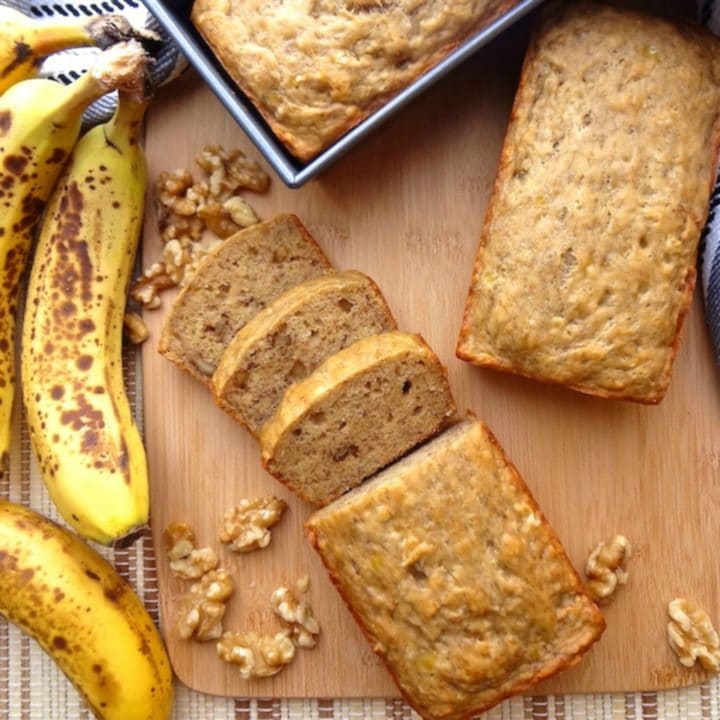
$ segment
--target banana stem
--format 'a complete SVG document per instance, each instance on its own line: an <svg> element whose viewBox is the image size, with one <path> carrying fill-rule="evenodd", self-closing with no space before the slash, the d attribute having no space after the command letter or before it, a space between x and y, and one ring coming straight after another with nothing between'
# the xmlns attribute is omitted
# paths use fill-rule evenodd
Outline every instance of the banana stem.
<svg viewBox="0 0 720 720"><path fill-rule="evenodd" d="M139 41L145 49L151 52L158 51L162 43L161 37L156 33L145 28L136 28L131 25L124 16L116 14L99 16L87 25L87 31L97 48L105 49L116 43L134 39Z"/></svg>
<svg viewBox="0 0 720 720"><path fill-rule="evenodd" d="M139 99L137 93L133 92L121 91L116 111L111 120L107 123L105 135L108 140L118 146L135 145L139 142L143 118L149 103L149 98Z"/></svg>
<svg viewBox="0 0 720 720"><path fill-rule="evenodd" d="M138 85L145 81L147 65L147 56L141 45L135 40L114 45L99 55L91 69L68 87L68 93L65 101L58 109L55 122L61 124L76 115L78 108L83 108L110 91L116 89L135 91Z"/></svg>

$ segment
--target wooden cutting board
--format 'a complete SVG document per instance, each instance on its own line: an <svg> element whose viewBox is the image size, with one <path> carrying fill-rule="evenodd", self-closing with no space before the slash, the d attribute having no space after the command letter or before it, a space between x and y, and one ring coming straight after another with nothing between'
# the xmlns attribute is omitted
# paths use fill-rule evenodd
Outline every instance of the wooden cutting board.
<svg viewBox="0 0 720 720"><path fill-rule="evenodd" d="M720 528L720 391L698 297L689 318L668 396L658 408L606 401L469 366L454 358L454 348L473 260L525 43L525 26L485 50L324 175L301 190L292 192L275 180L268 195L249 198L264 218L283 210L297 213L339 269L356 268L371 275L383 290L403 329L422 333L447 366L459 408L469 408L487 421L525 478L579 569L593 545L618 531L628 535L635 549L629 582L606 612L608 630L581 664L533 692L652 690L698 682L703 673L682 668L666 645L666 602L679 595L694 598L720 623L720 569L714 559ZM155 352L164 310L145 313L153 338L143 348L145 426L152 484L152 509L165 635L175 671L182 682L205 693L271 697L389 697L398 694L337 596L303 534L302 525L311 510L261 470L258 448L247 432L214 406L207 391ZM300 651L295 662L275 678L248 683L216 657L214 646L178 640L172 622L184 584L169 575L161 543L161 531L172 521L188 521L195 529L200 545L212 544L235 577L237 591L227 611L226 628L271 632L280 628L268 609L272 590L309 572L311 602L323 627L318 648ZM193 156L207 141L257 154L211 93L191 75L160 94L149 116L147 142L151 180L163 169L193 166ZM271 493L284 497L290 507L267 550L235 557L219 547L215 531L224 511L240 498ZM144 250L146 264L160 256L153 211L149 211Z"/></svg>

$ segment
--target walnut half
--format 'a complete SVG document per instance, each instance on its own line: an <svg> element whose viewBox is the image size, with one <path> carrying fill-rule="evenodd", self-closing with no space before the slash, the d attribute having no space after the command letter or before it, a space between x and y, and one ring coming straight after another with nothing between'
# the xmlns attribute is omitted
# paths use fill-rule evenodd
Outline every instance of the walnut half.
<svg viewBox="0 0 720 720"><path fill-rule="evenodd" d="M189 592L184 595L181 602L176 624L179 636L184 639L188 639L192 637L201 642L218 639L222 634L222 624L227 600L233 592L233 585L231 576L225 569L218 569L204 574L199 582L192 585Z"/></svg>
<svg viewBox="0 0 720 720"><path fill-rule="evenodd" d="M241 677L245 679L268 677L276 674L292 661L295 655L295 646L289 636L289 632L285 630L274 635L263 635L253 632L238 633L234 632L225 632L216 647L218 655L222 660L238 665Z"/></svg>
<svg viewBox="0 0 720 720"><path fill-rule="evenodd" d="M600 543L590 554L586 562L585 573L588 578L586 588L595 601L601 604L606 604L610 602L619 585L627 583L628 576L625 566L631 554L631 545L624 535L616 535L608 541Z"/></svg>
<svg viewBox="0 0 720 720"><path fill-rule="evenodd" d="M171 570L175 576L182 579L193 580L200 578L206 573L218 567L218 559L214 550L210 547L195 549L195 536L191 527L185 523L170 523L164 534L164 542Z"/></svg>
<svg viewBox="0 0 720 720"><path fill-rule="evenodd" d="M305 648L313 648L317 643L316 637L320 632L321 628L317 620L314 616L312 608L307 600L299 600L288 587L278 587L271 596L271 606L274 612L288 628L294 642L299 646Z"/></svg>
<svg viewBox="0 0 720 720"><path fill-rule="evenodd" d="M226 512L218 536L221 543L227 544L232 551L240 553L267 547L271 540L270 528L279 522L286 507L286 503L277 497L267 496L268 497L242 499L237 505Z"/></svg>
<svg viewBox="0 0 720 720"><path fill-rule="evenodd" d="M668 603L668 613L671 619L667 626L667 636L670 645L678 657L680 663L686 667L692 667L698 660L704 669L715 673L720 670L720 640L707 613L693 601L682 598L677 598Z"/></svg>

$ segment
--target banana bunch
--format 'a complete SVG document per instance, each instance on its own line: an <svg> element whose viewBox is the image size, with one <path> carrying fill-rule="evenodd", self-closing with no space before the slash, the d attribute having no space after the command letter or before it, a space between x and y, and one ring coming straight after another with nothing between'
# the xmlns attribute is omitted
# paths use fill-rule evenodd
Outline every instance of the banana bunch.
<svg viewBox="0 0 720 720"><path fill-rule="evenodd" d="M3 273L0 288L0 459L1 469L6 468L11 435L11 422L15 383L14 352L15 321L18 301L18 290L33 236L47 200L80 133L82 114L89 104L108 92L119 87L135 85L144 72L147 57L136 40L115 45L101 53L91 70L68 86L50 80L30 79L15 84L0 97L0 267Z"/></svg>
<svg viewBox="0 0 720 720"><path fill-rule="evenodd" d="M36 74L40 63L50 54L73 47L94 46L104 49L119 41L141 38L147 34L136 31L122 15L102 15L85 22L43 22L35 20L12 8L0 5L0 94L19 81L32 77Z"/></svg>
<svg viewBox="0 0 720 720"><path fill-rule="evenodd" d="M123 321L128 286L141 231L146 184L145 160L138 139L146 103L141 82L134 92L121 90L116 114L108 123L95 127L80 139L49 201L39 234L27 293L21 355L23 396L31 438L47 488L60 513L81 535L106 545L144 525L148 519L148 482L145 450L124 389L121 358Z"/></svg>
<svg viewBox="0 0 720 720"><path fill-rule="evenodd" d="M87 701L97 717L106 720L165 720L170 717L173 699L172 672L161 639L148 613L127 582L99 555L78 537L28 509L0 500L0 613L33 637L55 661Z"/></svg>

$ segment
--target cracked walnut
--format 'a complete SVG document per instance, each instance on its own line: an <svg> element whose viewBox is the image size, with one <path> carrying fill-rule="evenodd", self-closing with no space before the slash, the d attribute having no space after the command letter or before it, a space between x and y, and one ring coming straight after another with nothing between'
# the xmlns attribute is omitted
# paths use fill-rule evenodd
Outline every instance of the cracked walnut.
<svg viewBox="0 0 720 720"><path fill-rule="evenodd" d="M240 553L267 547L271 540L270 528L279 522L286 507L286 502L274 496L267 496L258 498L247 498L240 500L238 504L226 512L218 536L221 543L228 544L232 551Z"/></svg>
<svg viewBox="0 0 720 720"><path fill-rule="evenodd" d="M668 613L670 617L667 627L667 635L670 646L678 657L680 663L686 667L692 667L698 660L705 670L717 673L720 669L720 640L707 613L693 601L682 598L677 598L668 603Z"/></svg>
<svg viewBox="0 0 720 720"><path fill-rule="evenodd" d="M590 554L586 562L585 573L588 578L586 589L597 603L606 604L610 602L618 587L626 583L628 576L625 566L631 554L631 545L625 536L617 534L608 541L599 543Z"/></svg>

